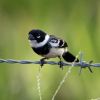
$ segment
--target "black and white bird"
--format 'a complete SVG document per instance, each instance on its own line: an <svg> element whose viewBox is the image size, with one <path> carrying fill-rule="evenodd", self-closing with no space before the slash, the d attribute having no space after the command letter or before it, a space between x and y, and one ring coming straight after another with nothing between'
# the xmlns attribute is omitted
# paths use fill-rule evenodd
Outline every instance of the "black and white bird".
<svg viewBox="0 0 100 100"><path fill-rule="evenodd" d="M34 52L43 57L40 61L41 61L41 66L43 66L45 58L46 59L53 58L57 57L61 60L59 61L60 67L63 67L62 63L61 58L65 58L63 59L68 62L75 62L73 61L78 62L80 61L73 55L68 51L68 46L66 42L62 39L58 38L53 35L49 35L43 31L38 29L33 29L35 30L31 30L29 33L29 37L28 38L31 46Z"/></svg>

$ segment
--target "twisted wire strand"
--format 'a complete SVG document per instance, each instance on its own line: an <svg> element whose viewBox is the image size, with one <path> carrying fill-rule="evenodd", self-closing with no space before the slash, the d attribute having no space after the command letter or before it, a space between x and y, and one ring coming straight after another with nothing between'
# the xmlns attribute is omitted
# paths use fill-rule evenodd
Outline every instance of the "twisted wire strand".
<svg viewBox="0 0 100 100"><path fill-rule="evenodd" d="M21 60L7 59L0 59L0 63L4 63L15 64L15 63L22 64L41 64L41 61L37 61L27 60ZM80 61L80 62L74 64L74 66L83 67L84 68L89 66L96 67L100 67L100 63L89 63L92 61L88 62L84 61ZM45 61L44 64L57 65L59 65L59 63L54 61ZM62 62L63 66L72 66L72 63L64 62Z"/></svg>

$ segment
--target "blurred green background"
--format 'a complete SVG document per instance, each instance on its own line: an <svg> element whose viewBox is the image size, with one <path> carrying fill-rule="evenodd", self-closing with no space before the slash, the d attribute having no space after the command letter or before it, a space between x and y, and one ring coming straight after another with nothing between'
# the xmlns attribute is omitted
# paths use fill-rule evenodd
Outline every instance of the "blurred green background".
<svg viewBox="0 0 100 100"><path fill-rule="evenodd" d="M84 60L88 61L93 60L95 64L96 62L100 62L100 26L100 0L0 0L0 58L7 59L16 59L23 60L21 59L35 60L39 60L41 57L35 54L30 47L28 40L28 32L32 29L41 29L47 33L56 35L66 40L69 45L69 49L73 54L77 55L79 51L84 51ZM36 77L39 69L39 65L34 65L8 64L0 64L0 100L39 100L38 92L37 87L37 81ZM78 75L79 67L73 69L70 75L61 88L56 97L55 100L89 100L92 98L96 98L100 97L100 68L93 68L94 73L92 74L85 68L80 76ZM43 100L51 100L52 96L54 93L59 83L68 69L68 66L62 70L57 66L45 65L42 70L41 75L41 88L42 96ZM57 59L50 59L53 60L59 60Z"/></svg>

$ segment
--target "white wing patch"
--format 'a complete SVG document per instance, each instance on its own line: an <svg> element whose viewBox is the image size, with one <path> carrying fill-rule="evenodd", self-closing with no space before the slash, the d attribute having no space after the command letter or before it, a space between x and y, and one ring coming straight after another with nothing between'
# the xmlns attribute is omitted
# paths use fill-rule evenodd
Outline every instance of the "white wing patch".
<svg viewBox="0 0 100 100"><path fill-rule="evenodd" d="M54 38L50 38L52 39L48 42L50 43L52 47L58 47L59 46L59 42L60 42L58 38L57 40L54 36Z"/></svg>
<svg viewBox="0 0 100 100"><path fill-rule="evenodd" d="M49 42L52 47L59 48L64 48L68 47L67 43L62 39L56 37L52 35L50 35L50 39Z"/></svg>

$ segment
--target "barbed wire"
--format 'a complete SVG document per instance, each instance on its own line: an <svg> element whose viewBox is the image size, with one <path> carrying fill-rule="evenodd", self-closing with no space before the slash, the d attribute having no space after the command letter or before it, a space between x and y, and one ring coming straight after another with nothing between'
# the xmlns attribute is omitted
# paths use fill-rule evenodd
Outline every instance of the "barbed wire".
<svg viewBox="0 0 100 100"><path fill-rule="evenodd" d="M82 68L86 68L87 67L91 73L92 72L93 72L91 68L90 69L91 65L93 67L100 67L100 63L93 63L93 61L92 60L88 62L84 61L83 60L83 52L80 51L79 55L80 53L79 57L80 56L79 62L74 62L73 67L78 66L76 67L80 67L79 75L80 73L81 75ZM0 59L0 63L8 63L13 64L17 63L22 64L40 64L41 66L41 61L37 61L27 60L21 60L7 59ZM55 61L44 61L44 64L56 65L60 65L60 63ZM72 66L72 63L64 62L62 62L62 65L65 66Z"/></svg>
<svg viewBox="0 0 100 100"><path fill-rule="evenodd" d="M41 64L41 61L37 61L27 60L21 60L7 59L0 59L0 63L8 63L12 64L16 63L23 64ZM92 61L87 62L85 61L79 61L78 63L74 63L73 67L74 66L80 67L84 68L89 66L96 67L100 67L100 63L92 63ZM59 65L59 62L53 61L44 61L44 64L57 65ZM63 66L72 66L72 63L64 62L62 62Z"/></svg>

